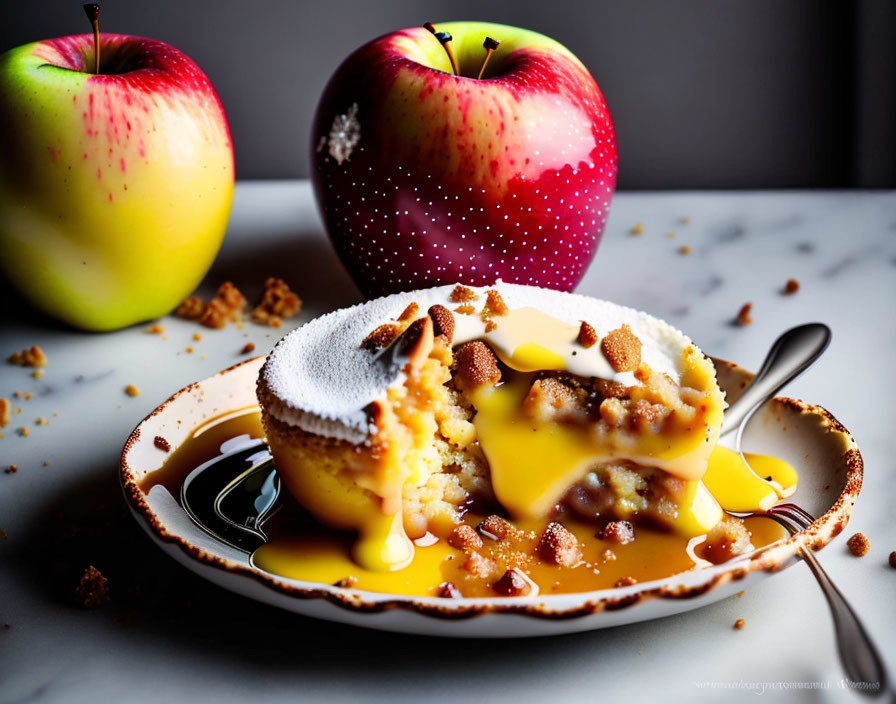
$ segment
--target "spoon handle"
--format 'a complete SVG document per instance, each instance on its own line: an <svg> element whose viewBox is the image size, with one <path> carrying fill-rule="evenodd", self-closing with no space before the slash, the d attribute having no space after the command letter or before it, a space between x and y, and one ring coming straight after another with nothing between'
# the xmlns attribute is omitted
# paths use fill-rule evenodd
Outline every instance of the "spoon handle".
<svg viewBox="0 0 896 704"><path fill-rule="evenodd" d="M753 409L770 398L787 383L803 372L824 352L831 340L831 330L823 323L809 323L791 329L783 333L772 346L764 362L751 383L739 398L729 406L725 413L721 428L721 435L736 430Z"/></svg>
<svg viewBox="0 0 896 704"><path fill-rule="evenodd" d="M847 601L828 575L811 549L804 546L798 551L815 577L829 605L834 625L839 656L843 667L850 681L857 684L851 689L867 696L880 696L888 693L892 700L894 695L888 692L888 678L885 666L873 642ZM812 516L795 504L785 503L774 507L767 512L768 517L775 519L792 533L806 529L813 521Z"/></svg>

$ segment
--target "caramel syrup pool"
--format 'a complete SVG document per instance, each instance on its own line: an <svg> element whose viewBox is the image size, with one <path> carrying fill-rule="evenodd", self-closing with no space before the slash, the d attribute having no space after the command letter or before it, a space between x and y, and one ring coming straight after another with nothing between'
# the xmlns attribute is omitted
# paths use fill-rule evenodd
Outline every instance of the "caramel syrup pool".
<svg viewBox="0 0 896 704"><path fill-rule="evenodd" d="M352 560L350 552L355 536L323 528L299 507L284 490L278 511L263 524L270 541L252 553L251 562L261 570L292 579L328 584L343 583L359 590L417 596L436 596L440 583L451 582L467 597L495 596L489 581L473 578L462 566L467 556L448 545L443 538L429 534L415 541L415 558L407 568L393 572L376 572L363 569ZM636 526L636 540L626 545L598 539L595 525L564 520L564 525L575 534L582 546L583 561L574 567L560 567L534 560L522 567L544 594L583 592L613 587L620 579L630 578L642 582L663 578L712 563L703 559L703 546L700 541L641 525ZM140 484L145 493L157 484L163 486L178 499L182 482L193 469L218 456L224 443L237 437L264 438L259 408L253 406L219 416L198 427L184 443L174 451L160 469L147 475ZM773 520L757 517L744 520L754 547L760 548L787 536L785 530ZM546 521L513 521L517 528L540 535ZM469 513L463 519L475 527L485 516Z"/></svg>

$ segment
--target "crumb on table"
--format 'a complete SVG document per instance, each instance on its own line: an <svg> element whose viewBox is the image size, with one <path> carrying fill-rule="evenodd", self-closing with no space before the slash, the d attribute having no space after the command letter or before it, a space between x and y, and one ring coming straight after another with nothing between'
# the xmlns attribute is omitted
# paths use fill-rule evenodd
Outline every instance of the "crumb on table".
<svg viewBox="0 0 896 704"><path fill-rule="evenodd" d="M12 354L8 359L8 363L26 367L41 367L46 366L48 360L42 349L38 345L34 345Z"/></svg>
<svg viewBox="0 0 896 704"><path fill-rule="evenodd" d="M19 470L18 469L17 465L13 464L11 464L3 471L7 474L11 474L15 473Z"/></svg>
<svg viewBox="0 0 896 704"><path fill-rule="evenodd" d="M734 321L735 325L740 326L745 326L752 323L751 310L752 312L752 303L747 302L743 305L739 311Z"/></svg>
<svg viewBox="0 0 896 704"><path fill-rule="evenodd" d="M240 354L247 354L253 352L255 349L255 344L251 341L246 343L240 351Z"/></svg>
<svg viewBox="0 0 896 704"><path fill-rule="evenodd" d="M11 405L8 399L4 398L0 398L0 428L6 427L9 423L10 419L10 413Z"/></svg>
<svg viewBox="0 0 896 704"><path fill-rule="evenodd" d="M689 245L685 244L680 247L678 251L682 255L689 255L691 252L691 248Z"/></svg>
<svg viewBox="0 0 896 704"><path fill-rule="evenodd" d="M791 295L795 293L799 290L800 286L799 282L795 278L791 278L787 280L787 281L782 292L786 295Z"/></svg>
<svg viewBox="0 0 896 704"><path fill-rule="evenodd" d="M128 384L124 389L124 392L130 397L135 397L139 396L140 392L136 386L132 384Z"/></svg>
<svg viewBox="0 0 896 704"><path fill-rule="evenodd" d="M856 533L848 539L847 544L849 550L855 557L862 557L867 553L870 547L870 542L866 536L862 533Z"/></svg>
<svg viewBox="0 0 896 704"><path fill-rule="evenodd" d="M644 232L644 226L642 222L636 222L634 226L630 230L630 234L636 236L641 236Z"/></svg>
<svg viewBox="0 0 896 704"><path fill-rule="evenodd" d="M34 369L31 373L31 376L35 379L40 379L44 376L44 372L43 369L37 368L38 369Z"/></svg>
<svg viewBox="0 0 896 704"><path fill-rule="evenodd" d="M251 320L256 323L273 327L280 327L282 319L292 317L300 311L302 304L300 297L292 291L288 284L282 279L270 276L265 282L265 286L260 300L251 313Z"/></svg>
<svg viewBox="0 0 896 704"><path fill-rule="evenodd" d="M892 551L889 555L889 563L890 567L896 569L896 551Z"/></svg>
<svg viewBox="0 0 896 704"><path fill-rule="evenodd" d="M91 565L85 569L75 590L75 596L78 603L84 607L89 609L96 608L109 602L109 587L107 578L96 568Z"/></svg>
<svg viewBox="0 0 896 704"><path fill-rule="evenodd" d="M742 618L738 618L735 622L733 626L734 630L741 630L744 628L745 624L745 620Z"/></svg>
<svg viewBox="0 0 896 704"><path fill-rule="evenodd" d="M164 331L163 326L157 323L145 329L145 334L150 334L161 335Z"/></svg>

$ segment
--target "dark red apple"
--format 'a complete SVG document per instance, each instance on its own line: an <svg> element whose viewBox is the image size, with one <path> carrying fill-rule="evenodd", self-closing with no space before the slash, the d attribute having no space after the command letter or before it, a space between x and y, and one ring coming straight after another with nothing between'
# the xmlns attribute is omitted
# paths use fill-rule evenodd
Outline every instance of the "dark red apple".
<svg viewBox="0 0 896 704"><path fill-rule="evenodd" d="M571 290L577 285L594 255L606 221L617 174L617 150L613 126L605 100L590 73L564 46L540 34L508 26L480 23L447 23L436 28L450 36L457 76L439 38L423 27L394 32L366 44L346 59L329 82L318 109L312 131L312 173L316 194L330 238L358 286L368 297L455 281L479 285L501 280ZM479 78L487 50L482 46L488 36L500 42Z"/></svg>

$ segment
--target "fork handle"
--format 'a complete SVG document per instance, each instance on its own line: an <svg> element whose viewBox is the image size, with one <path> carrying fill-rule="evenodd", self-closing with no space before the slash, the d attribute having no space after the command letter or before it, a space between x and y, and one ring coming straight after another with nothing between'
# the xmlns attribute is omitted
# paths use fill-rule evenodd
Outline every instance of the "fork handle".
<svg viewBox="0 0 896 704"><path fill-rule="evenodd" d="M811 549L806 547L801 547L800 554L816 578L827 600L834 623L839 656L843 667L851 682L860 684L852 690L873 697L888 695L892 700L896 698L889 690L886 669L878 652L859 619L823 568ZM871 688L872 682L877 688Z"/></svg>

